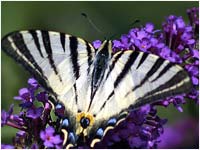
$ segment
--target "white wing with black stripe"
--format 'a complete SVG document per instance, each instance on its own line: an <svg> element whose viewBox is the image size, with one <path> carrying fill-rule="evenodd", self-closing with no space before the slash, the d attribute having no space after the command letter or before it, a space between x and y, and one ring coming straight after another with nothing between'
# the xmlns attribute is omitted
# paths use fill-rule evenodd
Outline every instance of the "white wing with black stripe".
<svg viewBox="0 0 200 150"><path fill-rule="evenodd" d="M74 102L75 97L77 96L76 89L80 89L87 80L88 73L92 62L94 58L94 54L95 52L92 46L87 42L79 38L69 35L61 33L37 30L30 30L28 31L24 31L14 32L6 36L2 41L2 49L9 55L13 57L29 71L44 87L57 97L62 97L67 94L71 97L67 100L69 104ZM66 103L66 99L62 99L63 103ZM75 83L78 82L78 84Z"/></svg>
<svg viewBox="0 0 200 150"><path fill-rule="evenodd" d="M151 54L141 52L133 51L120 51L114 55L110 63L109 68L102 83L103 83L102 87L99 91L96 98L93 103L94 103L91 108L91 113L97 114L96 119L107 119L118 114L123 111L130 109L136 108L145 104L154 102L163 99L167 97L172 96L183 93L183 92L190 91L191 87L191 82L189 76L183 68L159 57ZM103 96L105 100L101 100Z"/></svg>

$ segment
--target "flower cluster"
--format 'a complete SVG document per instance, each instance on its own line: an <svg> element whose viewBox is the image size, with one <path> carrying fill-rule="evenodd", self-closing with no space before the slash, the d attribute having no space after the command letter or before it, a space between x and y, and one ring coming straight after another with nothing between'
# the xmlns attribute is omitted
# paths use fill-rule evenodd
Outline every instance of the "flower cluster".
<svg viewBox="0 0 200 150"><path fill-rule="evenodd" d="M16 136L13 142L13 145L2 145L2 148L24 148L22 149L31 148L33 149L38 148L61 148L62 144L62 140L61 135L55 132L55 128L54 128L56 123L53 119L50 114L52 107L50 103L48 101L48 96L46 92L42 89L35 79L31 78L28 81L28 87L20 89L19 92L19 96L15 96L14 99L20 102L19 106L23 109L22 110L19 114L12 114L13 112L13 106L15 105L11 105L9 111L7 112L3 110L2 112L1 119L1 124L2 126L6 125L19 129L19 132L16 133Z"/></svg>
<svg viewBox="0 0 200 150"><path fill-rule="evenodd" d="M141 51L157 55L172 62L180 64L189 73L193 86L191 93L179 95L165 99L163 101L145 105L138 109L131 112L125 121L121 122L115 129L109 131L105 136L102 141L96 144L94 148L154 148L159 147L160 137L163 133L164 129L163 126L168 120L158 117L156 106L162 106L166 107L171 103L182 113L182 109L181 105L185 103L186 98L192 99L198 103L198 87L199 83L198 78L199 57L198 44L198 28L199 24L198 19L198 8L192 8L187 11L189 17L190 23L186 24L182 17L178 17L173 15L168 16L163 24L161 30L155 30L153 23L148 23L143 27L131 29L128 34L123 34L119 40L113 40L113 52L116 52L120 50L132 50ZM35 79L31 78L28 81L28 87L19 90L19 96L15 96L14 99L20 102L19 106L23 109L19 114L13 114L13 105L11 105L9 111L7 112L3 110L1 113L1 126L7 125L19 129L13 141L13 145L6 145L2 144L0 148L58 148L62 148L63 135L59 131L60 123L60 118L64 111L62 106L58 107L54 113L46 91L39 85ZM93 42L93 46L97 48L101 45L101 41L98 40Z"/></svg>

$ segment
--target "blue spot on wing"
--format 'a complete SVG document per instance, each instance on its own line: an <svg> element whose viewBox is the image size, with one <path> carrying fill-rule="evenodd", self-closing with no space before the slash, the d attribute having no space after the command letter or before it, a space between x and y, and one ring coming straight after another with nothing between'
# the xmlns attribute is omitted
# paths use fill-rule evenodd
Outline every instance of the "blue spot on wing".
<svg viewBox="0 0 200 150"><path fill-rule="evenodd" d="M101 137L102 137L104 132L102 128L99 128L96 133L96 135L100 136Z"/></svg>
<svg viewBox="0 0 200 150"><path fill-rule="evenodd" d="M115 125L117 121L116 118L110 118L112 119L108 120L107 124L110 125L114 126Z"/></svg>
<svg viewBox="0 0 200 150"><path fill-rule="evenodd" d="M68 119L64 119L62 123L62 126L67 127L69 126L69 120Z"/></svg>

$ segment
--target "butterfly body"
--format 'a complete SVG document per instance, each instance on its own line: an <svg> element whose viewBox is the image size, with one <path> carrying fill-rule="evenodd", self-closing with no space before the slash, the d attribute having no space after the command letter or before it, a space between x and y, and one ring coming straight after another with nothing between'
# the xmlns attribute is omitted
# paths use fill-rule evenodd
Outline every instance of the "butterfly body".
<svg viewBox="0 0 200 150"><path fill-rule="evenodd" d="M107 131L113 128L128 115L129 112L141 106L172 96L190 91L192 85L189 77L186 71L181 67L157 56L150 54L132 50L122 51L113 54L112 49L112 41L107 40L103 42L99 49L95 50L91 44L84 40L67 34L57 32L37 30L27 30L14 32L4 37L2 41L2 48L5 52L28 70L49 93L53 97L56 105L55 110L61 103L65 108L65 114L61 119L61 130L64 134L64 138L63 145L67 147L77 146L80 141L84 142L86 139L90 139L90 146L92 147L103 138Z"/></svg>

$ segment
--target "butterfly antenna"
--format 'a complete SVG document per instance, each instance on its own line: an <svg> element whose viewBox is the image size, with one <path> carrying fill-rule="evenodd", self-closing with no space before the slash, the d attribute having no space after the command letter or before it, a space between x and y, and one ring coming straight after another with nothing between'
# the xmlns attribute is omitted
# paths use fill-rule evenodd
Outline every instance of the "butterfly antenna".
<svg viewBox="0 0 200 150"><path fill-rule="evenodd" d="M103 35L104 34L103 31L98 28L88 16L87 14L83 13L81 13L82 16L86 18L91 26L98 32Z"/></svg>
<svg viewBox="0 0 200 150"><path fill-rule="evenodd" d="M134 20L134 22L130 24L130 26L134 26L136 24L140 22L140 21L141 20L138 19Z"/></svg>

